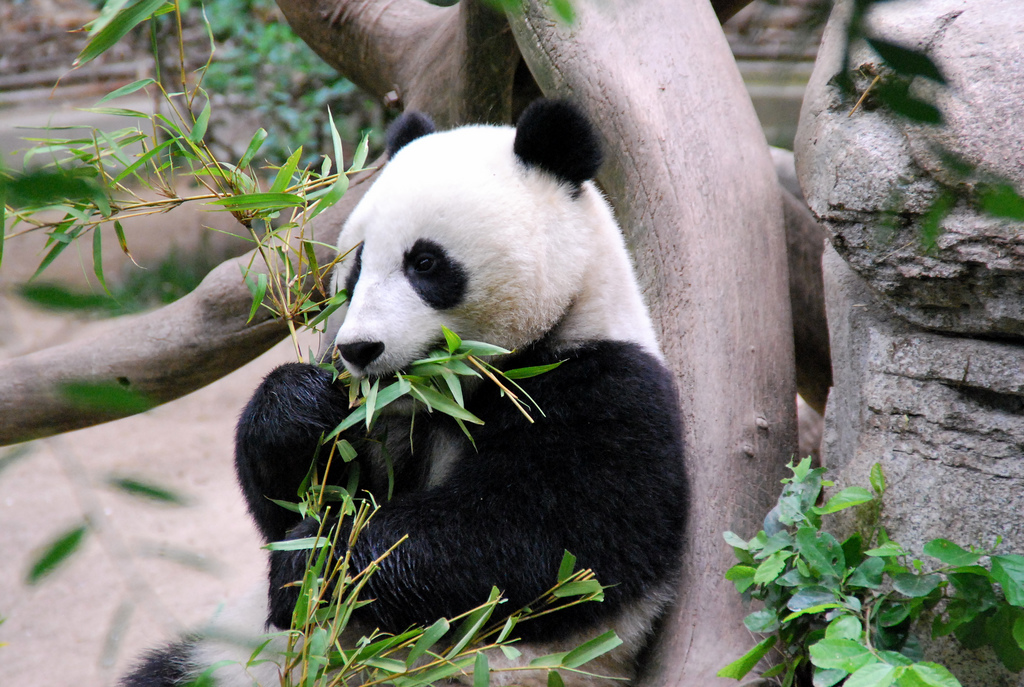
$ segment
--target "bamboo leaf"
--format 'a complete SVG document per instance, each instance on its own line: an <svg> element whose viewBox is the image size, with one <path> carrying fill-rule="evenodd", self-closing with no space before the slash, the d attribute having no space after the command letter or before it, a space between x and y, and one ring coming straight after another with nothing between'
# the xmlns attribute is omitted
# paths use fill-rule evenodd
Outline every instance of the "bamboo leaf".
<svg viewBox="0 0 1024 687"><path fill-rule="evenodd" d="M238 164L238 168L244 168L249 165L268 136L267 131L260 127L254 134L246 150Z"/></svg>
<svg viewBox="0 0 1024 687"><path fill-rule="evenodd" d="M133 93L156 82L151 78L144 78L110 92L95 104L98 106L117 98Z"/></svg>
<svg viewBox="0 0 1024 687"><path fill-rule="evenodd" d="M151 17L166 4L169 0L140 0L129 7L119 12L100 30L92 37L72 65L78 67L94 59L114 45L123 37L136 26Z"/></svg>
<svg viewBox="0 0 1024 687"><path fill-rule="evenodd" d="M717 676L739 680L746 676L768 652L775 644L777 640L777 635L771 635L760 642L740 658L732 662L717 672Z"/></svg>
<svg viewBox="0 0 1024 687"><path fill-rule="evenodd" d="M304 203L303 198L295 194L275 192L242 194L212 201L207 204L219 206L231 211L248 210L271 210L298 206Z"/></svg>
<svg viewBox="0 0 1024 687"><path fill-rule="evenodd" d="M211 103L208 98L203 109L197 118L188 136L193 143L197 145L201 144L206 133L211 113Z"/></svg>
<svg viewBox="0 0 1024 687"><path fill-rule="evenodd" d="M111 477L107 481L110 486L132 496L182 507L187 502L180 495L170 490L137 479L125 477Z"/></svg>
<svg viewBox="0 0 1024 687"><path fill-rule="evenodd" d="M623 643L614 631L610 631L590 640L567 653L563 660L563 665L568 668L576 668L614 649Z"/></svg>
<svg viewBox="0 0 1024 687"><path fill-rule="evenodd" d="M27 584L36 584L44 577L51 573L79 548L88 530L88 523L82 523L61 535L51 542L35 560L31 566L26 579Z"/></svg>
<svg viewBox="0 0 1024 687"><path fill-rule="evenodd" d="M292 178L297 168L298 163L302 153L301 145L286 161L284 165L279 170L277 174L270 190L271 193L282 193L291 184Z"/></svg>

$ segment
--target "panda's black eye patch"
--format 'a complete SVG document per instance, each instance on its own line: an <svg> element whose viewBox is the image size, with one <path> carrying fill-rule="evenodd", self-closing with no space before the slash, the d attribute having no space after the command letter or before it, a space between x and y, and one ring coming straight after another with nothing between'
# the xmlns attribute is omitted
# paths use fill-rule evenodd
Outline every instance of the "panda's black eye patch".
<svg viewBox="0 0 1024 687"><path fill-rule="evenodd" d="M431 307L440 310L451 309L460 304L465 296L468 283L468 277L466 271L459 262L454 259L436 242L426 239L420 239L404 254L404 271L408 280L422 300Z"/></svg>

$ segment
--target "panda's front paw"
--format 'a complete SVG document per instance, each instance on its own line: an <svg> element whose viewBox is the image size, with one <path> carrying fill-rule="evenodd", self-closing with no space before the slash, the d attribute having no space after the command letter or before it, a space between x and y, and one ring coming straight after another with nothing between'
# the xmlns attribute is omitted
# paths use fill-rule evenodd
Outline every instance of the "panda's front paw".
<svg viewBox="0 0 1024 687"><path fill-rule="evenodd" d="M237 475L251 513L265 539L269 541L282 538L288 529L296 524L297 516L273 503L273 500L295 501L302 481L309 472L322 436L332 430L347 414L348 394L334 388L331 374L311 365L292 363L278 367L270 373L256 391L241 415L236 432L235 462Z"/></svg>

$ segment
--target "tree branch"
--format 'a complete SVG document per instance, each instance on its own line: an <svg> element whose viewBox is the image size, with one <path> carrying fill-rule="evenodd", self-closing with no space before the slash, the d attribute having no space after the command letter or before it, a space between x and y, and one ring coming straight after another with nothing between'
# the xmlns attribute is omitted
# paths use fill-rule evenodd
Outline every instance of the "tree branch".
<svg viewBox="0 0 1024 687"><path fill-rule="evenodd" d="M109 410L77 404L62 391L69 383L116 386L135 393L154 405L170 401L211 383L260 355L289 334L286 324L263 308L247 323L252 296L243 279L243 271L253 258L253 252L226 261L211 271L195 290L178 301L148 313L111 320L108 328L89 337L0 362L0 446L57 434L130 415L138 409L125 408ZM372 172L353 182L343 199L312 222L315 240L332 246L349 213L369 186ZM318 259L324 265L335 257L328 246L317 247ZM257 256L249 274L267 271Z"/></svg>
<svg viewBox="0 0 1024 687"><path fill-rule="evenodd" d="M710 4L690 3L683 17L675 0L608 0L602 4L577 3L578 22L568 29L549 16L544 0L531 0L524 15L509 17L523 56L546 95L570 97L586 108L603 136L608 157L599 179L611 199L631 246L667 359L677 374L688 451L687 463L692 495L680 596L641 685L726 684L715 672L751 647L751 638L741 622L746 612L732 585L722 577L733 556L720 537L723 529L754 533L774 501L785 460L797 449L793 349L783 216L777 179L756 115Z"/></svg>
<svg viewBox="0 0 1024 687"><path fill-rule="evenodd" d="M405 108L419 110L432 116L441 127L477 122L508 123L511 119L512 84L519 56L504 16L474 0L465 0L452 7L440 8L418 0L286 0L278 3L294 31L323 58L348 78L379 99L396 92Z"/></svg>

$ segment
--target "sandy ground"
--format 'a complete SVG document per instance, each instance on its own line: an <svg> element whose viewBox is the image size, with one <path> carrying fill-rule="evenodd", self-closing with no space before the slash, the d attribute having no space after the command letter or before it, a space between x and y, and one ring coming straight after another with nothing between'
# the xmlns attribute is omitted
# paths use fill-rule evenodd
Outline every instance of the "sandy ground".
<svg viewBox="0 0 1024 687"><path fill-rule="evenodd" d="M0 685L100 687L114 684L143 650L204 622L223 602L265 583L265 556L236 486L232 464L232 434L237 415L264 373L295 355L289 345L281 345L227 377L195 393L141 415L29 444L30 452L0 471L0 613L6 618L0 629ZM92 526L81 548L65 565L36 585L26 586L24 577L39 550L55 537L85 520ZM129 476L165 487L185 497L187 504L177 507L139 499L107 487L110 476ZM56 320L16 304L8 304L3 322L28 323L68 334L95 325Z"/></svg>

